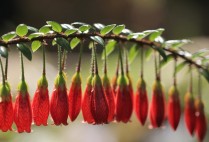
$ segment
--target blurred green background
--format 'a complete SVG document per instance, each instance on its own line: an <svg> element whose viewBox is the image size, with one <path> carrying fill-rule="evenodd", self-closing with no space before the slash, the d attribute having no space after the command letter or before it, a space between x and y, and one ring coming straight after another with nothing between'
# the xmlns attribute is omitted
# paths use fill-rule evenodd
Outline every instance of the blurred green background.
<svg viewBox="0 0 209 142"><path fill-rule="evenodd" d="M184 47L184 49L193 52L202 48L208 48L209 42L209 27L208 29L209 21L208 15L209 11L209 1L207 0L142 0L77 0L38 0L34 1L28 0L10 0L8 1L2 1L0 5L0 33L1 35L7 32L14 30L19 23L24 23L38 28L44 24L48 20L58 21L60 23L69 23L78 21L85 22L90 24L98 22L106 24L125 24L127 28L137 32L150 29L155 29L161 27L166 29L163 35L166 39L176 39L187 38L191 39L195 42ZM67 142L71 141L80 142L165 142L195 142L197 138L192 138L187 132L184 123L183 116L177 131L172 131L169 125L165 122L163 127L159 129L149 129L149 119L145 126L141 126L134 113L132 114L132 122L127 124L117 123L112 123L108 125L95 126L82 123L81 113L77 120L72 123L70 121L68 126L54 126L49 118L49 126L46 127L42 126L40 127L32 126L33 132L29 134L26 133L20 134L14 132L0 133L0 142L59 142ZM31 99L36 89L36 83L41 74L42 68L41 51L34 53L32 62L25 60L25 75L29 86ZM20 77L20 73L19 56L16 49L12 48L10 52L9 67L9 81L12 87L12 93L15 99L16 90ZM47 56L47 77L49 81L49 91L52 92L54 79L57 73L57 61L56 48L52 48L55 50L48 49ZM145 79L147 83L147 88L150 99L151 97L151 90L154 79L154 71L153 58L145 62ZM67 82L69 88L72 76L75 70L78 55L77 50L69 52L67 62L66 71L68 75ZM173 65L171 61L167 66L162 69L162 82L164 86L166 98L169 87L172 85ZM187 67L178 74L178 86L180 90L182 101L188 85ZM85 50L82 62L82 66L83 90L85 87L86 79L89 74L90 60L90 51ZM140 65L140 60L138 56L130 66L134 87L134 90L139 77ZM110 77L114 76L117 56L114 52L108 59L108 73ZM203 97L206 107L207 114L209 117L208 88L208 84L203 78L203 85L202 89ZM197 94L197 77L196 70L194 70L194 93ZM101 59L99 62L100 75L102 76L102 69L103 65ZM207 134L205 142L209 140L209 134Z"/></svg>

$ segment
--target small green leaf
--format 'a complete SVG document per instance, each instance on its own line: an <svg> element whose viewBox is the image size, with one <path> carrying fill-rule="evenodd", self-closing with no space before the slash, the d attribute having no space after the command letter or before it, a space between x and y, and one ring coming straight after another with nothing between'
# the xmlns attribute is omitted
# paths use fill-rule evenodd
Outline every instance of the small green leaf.
<svg viewBox="0 0 209 142"><path fill-rule="evenodd" d="M78 38L76 37L72 39L70 43L71 50L72 49L73 49L79 44L81 40Z"/></svg>
<svg viewBox="0 0 209 142"><path fill-rule="evenodd" d="M67 36L72 34L78 31L78 29L74 28L73 29L69 29L65 31L65 33Z"/></svg>
<svg viewBox="0 0 209 142"><path fill-rule="evenodd" d="M116 35L120 34L125 28L125 25L120 25L116 26L113 30L113 33Z"/></svg>
<svg viewBox="0 0 209 142"><path fill-rule="evenodd" d="M59 37L61 38L56 38L56 43L60 46L64 48L65 50L69 51L71 48L69 43L65 38Z"/></svg>
<svg viewBox="0 0 209 142"><path fill-rule="evenodd" d="M74 22L70 24L74 26L75 25L81 26L84 25L86 25L86 23L80 22Z"/></svg>
<svg viewBox="0 0 209 142"><path fill-rule="evenodd" d="M90 25L83 25L79 27L79 30L82 32L88 31L91 27Z"/></svg>
<svg viewBox="0 0 209 142"><path fill-rule="evenodd" d="M157 49L155 50L159 52L159 53L163 58L163 60L167 61L167 57L165 51L160 47L153 46L155 47L152 48Z"/></svg>
<svg viewBox="0 0 209 142"><path fill-rule="evenodd" d="M30 50L27 46L26 44L17 44L17 48L18 48L20 52L21 50L21 52L27 59L31 61L32 59L32 54Z"/></svg>
<svg viewBox="0 0 209 142"><path fill-rule="evenodd" d="M60 24L54 21L47 21L46 23L49 25L51 25L53 31L54 30L56 32L60 33L62 30L62 28Z"/></svg>
<svg viewBox="0 0 209 142"><path fill-rule="evenodd" d="M136 44L134 44L130 49L128 57L130 65L132 63L138 54L139 52L139 46L138 48Z"/></svg>
<svg viewBox="0 0 209 142"><path fill-rule="evenodd" d="M202 74L207 81L209 84L209 71L205 69L200 69L201 76Z"/></svg>
<svg viewBox="0 0 209 142"><path fill-rule="evenodd" d="M16 34L21 37L25 36L28 32L28 28L25 24L21 24L17 26L16 30Z"/></svg>
<svg viewBox="0 0 209 142"><path fill-rule="evenodd" d="M46 34L50 32L50 27L52 26L48 25L46 25L42 27L39 29L39 32Z"/></svg>
<svg viewBox="0 0 209 142"><path fill-rule="evenodd" d="M100 33L101 35L105 35L112 31L113 29L116 25L117 24L111 24L113 25L108 25L101 29Z"/></svg>
<svg viewBox="0 0 209 142"><path fill-rule="evenodd" d="M28 30L34 32L38 32L38 29L34 27L30 26L27 26Z"/></svg>
<svg viewBox="0 0 209 142"><path fill-rule="evenodd" d="M61 27L64 29L68 29L66 30L70 29L72 29L75 28L71 25L67 24L61 24Z"/></svg>
<svg viewBox="0 0 209 142"><path fill-rule="evenodd" d="M55 46L57 44L55 39L52 40L52 45Z"/></svg>
<svg viewBox="0 0 209 142"><path fill-rule="evenodd" d="M14 32L9 32L9 33L2 35L2 39L7 42L8 41L16 37L16 33Z"/></svg>
<svg viewBox="0 0 209 142"><path fill-rule="evenodd" d="M170 40L166 41L164 45L166 48L170 48L174 49L179 48L185 45L186 44L191 43L191 40L184 39L182 40Z"/></svg>
<svg viewBox="0 0 209 142"><path fill-rule="evenodd" d="M91 36L90 38L94 41L103 46L104 47L105 46L104 41L101 37L97 36Z"/></svg>
<svg viewBox="0 0 209 142"><path fill-rule="evenodd" d="M42 45L40 41L36 40L34 41L33 41L31 45L32 49L33 52L37 51L41 46Z"/></svg>
<svg viewBox="0 0 209 142"><path fill-rule="evenodd" d="M132 33L128 35L127 38L130 39L138 39L139 40L143 39L146 35L143 33Z"/></svg>
<svg viewBox="0 0 209 142"><path fill-rule="evenodd" d="M126 28L122 30L122 33L125 34L131 34L132 32L132 31Z"/></svg>
<svg viewBox="0 0 209 142"><path fill-rule="evenodd" d="M166 64L172 60L173 60L173 56L174 55L170 54L168 55L167 56L167 61L163 60L160 61L160 68L161 68L166 65Z"/></svg>
<svg viewBox="0 0 209 142"><path fill-rule="evenodd" d="M181 63L176 66L176 73L177 73L183 69L187 63L187 61L185 61Z"/></svg>
<svg viewBox="0 0 209 142"><path fill-rule="evenodd" d="M192 59L197 58L195 57L199 57L207 53L208 51L209 53L209 49L207 48L203 49L202 49L192 54Z"/></svg>
<svg viewBox="0 0 209 142"><path fill-rule="evenodd" d="M164 29L162 28L158 28L160 29L155 30L151 33L149 35L149 39L150 41L154 41L157 37L161 36L162 32L163 34Z"/></svg>
<svg viewBox="0 0 209 142"><path fill-rule="evenodd" d="M42 33L37 32L39 33L33 33L28 36L29 39L31 39L39 37L45 35Z"/></svg>
<svg viewBox="0 0 209 142"><path fill-rule="evenodd" d="M5 58L9 57L8 56L8 51L6 47L2 46L0 46L0 55Z"/></svg>
<svg viewBox="0 0 209 142"><path fill-rule="evenodd" d="M105 26L103 24L99 23L92 24L95 25L93 26L100 30L104 28Z"/></svg>
<svg viewBox="0 0 209 142"><path fill-rule="evenodd" d="M153 50L152 48L147 48L145 51L145 57L147 61L149 60L152 54Z"/></svg>
<svg viewBox="0 0 209 142"><path fill-rule="evenodd" d="M105 47L106 51L106 56L108 56L114 51L116 43L118 43L114 40L109 40ZM105 57L105 53L103 49L102 58L103 60Z"/></svg>

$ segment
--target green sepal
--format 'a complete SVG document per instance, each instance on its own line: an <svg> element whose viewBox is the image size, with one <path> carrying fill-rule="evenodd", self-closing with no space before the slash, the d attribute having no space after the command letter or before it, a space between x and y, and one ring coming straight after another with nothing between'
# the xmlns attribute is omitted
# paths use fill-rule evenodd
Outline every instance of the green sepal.
<svg viewBox="0 0 209 142"><path fill-rule="evenodd" d="M91 74L87 79L87 85L92 85L92 81L93 77Z"/></svg>
<svg viewBox="0 0 209 142"><path fill-rule="evenodd" d="M104 76L102 78L102 83L104 87L110 86L110 81L108 76L106 75L108 74L104 74Z"/></svg>
<svg viewBox="0 0 209 142"><path fill-rule="evenodd" d="M92 79L92 86L98 85L96 86L102 86L102 82L100 76L98 74L94 75L94 77Z"/></svg>
<svg viewBox="0 0 209 142"><path fill-rule="evenodd" d="M79 72L77 72L73 75L72 79L72 83L77 84L81 84L81 77Z"/></svg>
<svg viewBox="0 0 209 142"><path fill-rule="evenodd" d="M141 91L142 88L142 90L146 90L146 84L143 78L139 78L138 82L137 83L137 89L138 87Z"/></svg>
<svg viewBox="0 0 209 142"><path fill-rule="evenodd" d="M169 88L169 94L168 92L169 96L178 95L179 94L178 90L176 86L171 86L170 90Z"/></svg>
<svg viewBox="0 0 209 142"><path fill-rule="evenodd" d="M55 80L55 87L58 88L58 87L65 88L66 87L66 83L65 78L63 73L59 74L58 74Z"/></svg>
<svg viewBox="0 0 209 142"><path fill-rule="evenodd" d="M38 88L48 88L48 83L47 79L45 75L42 75L40 79L38 81Z"/></svg>
<svg viewBox="0 0 209 142"><path fill-rule="evenodd" d="M28 87L26 82L25 81L21 81L18 85L18 91L22 94L26 94L28 90Z"/></svg>
<svg viewBox="0 0 209 142"><path fill-rule="evenodd" d="M0 87L0 95L1 97L5 96L10 95L10 87L9 87L5 84L6 85L1 84Z"/></svg>
<svg viewBox="0 0 209 142"><path fill-rule="evenodd" d="M160 80L156 80L153 85L153 91L156 92L162 92L163 88L161 83ZM160 94L162 93L158 93L156 94Z"/></svg>
<svg viewBox="0 0 209 142"><path fill-rule="evenodd" d="M121 75L118 77L117 84L120 86L125 86L129 84L129 82L126 76L125 75Z"/></svg>

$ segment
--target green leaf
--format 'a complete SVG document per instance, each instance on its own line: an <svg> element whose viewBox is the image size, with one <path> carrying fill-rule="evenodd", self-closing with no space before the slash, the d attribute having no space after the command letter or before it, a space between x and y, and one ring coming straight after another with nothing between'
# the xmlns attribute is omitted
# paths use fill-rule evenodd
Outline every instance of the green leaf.
<svg viewBox="0 0 209 142"><path fill-rule="evenodd" d="M113 29L116 25L117 24L110 24L112 25L108 25L101 29L100 33L101 35L105 35L112 31Z"/></svg>
<svg viewBox="0 0 209 142"><path fill-rule="evenodd" d="M71 50L72 49L73 49L79 44L81 40L78 38L76 37L72 39L70 43Z"/></svg>
<svg viewBox="0 0 209 142"><path fill-rule="evenodd" d="M92 49L94 45L93 41L92 41L90 42L89 43L89 47L88 45L89 49Z"/></svg>
<svg viewBox="0 0 209 142"><path fill-rule="evenodd" d="M122 33L125 34L131 34L133 32L130 30L125 28L125 29L122 30Z"/></svg>
<svg viewBox="0 0 209 142"><path fill-rule="evenodd" d="M78 29L74 28L73 29L69 29L65 31L65 33L67 36L72 34L78 31Z"/></svg>
<svg viewBox="0 0 209 142"><path fill-rule="evenodd" d="M39 29L39 32L46 34L50 32L50 27L52 26L48 25L46 25L42 27Z"/></svg>
<svg viewBox="0 0 209 142"><path fill-rule="evenodd" d="M139 46L138 48L136 44L134 44L130 49L128 57L130 65L132 63L138 54L139 52Z"/></svg>
<svg viewBox="0 0 209 142"><path fill-rule="evenodd" d="M147 48L145 51L145 57L147 61L149 60L152 54L153 50L152 48Z"/></svg>
<svg viewBox="0 0 209 142"><path fill-rule="evenodd" d="M6 47L2 46L0 46L0 55L5 58L9 57L8 56L8 51Z"/></svg>
<svg viewBox="0 0 209 142"><path fill-rule="evenodd" d="M9 32L9 33L2 35L2 39L7 42L8 41L16 37L16 33L14 32Z"/></svg>
<svg viewBox="0 0 209 142"><path fill-rule="evenodd" d="M132 33L128 35L127 38L130 39L139 39L137 40L143 39L146 35L143 33Z"/></svg>
<svg viewBox="0 0 209 142"><path fill-rule="evenodd" d="M54 30L56 32L60 33L62 30L62 28L60 24L54 21L47 21L46 23L49 25L51 25L53 31Z"/></svg>
<svg viewBox="0 0 209 142"><path fill-rule="evenodd" d="M34 27L30 26L27 26L28 30L34 32L38 32L38 29Z"/></svg>
<svg viewBox="0 0 209 142"><path fill-rule="evenodd" d="M93 26L100 30L104 28L105 26L103 24L99 23L92 24L95 25Z"/></svg>
<svg viewBox="0 0 209 142"><path fill-rule="evenodd" d="M29 39L31 39L39 37L45 35L42 33L37 32L39 33L33 33L28 36Z"/></svg>
<svg viewBox="0 0 209 142"><path fill-rule="evenodd" d="M120 25L116 26L113 30L113 33L116 35L120 34L125 28L125 25Z"/></svg>
<svg viewBox="0 0 209 142"><path fill-rule="evenodd" d="M186 44L193 42L190 40L184 39L182 40L170 40L166 41L164 45L166 48L170 48L174 49L179 48L185 45Z"/></svg>
<svg viewBox="0 0 209 142"><path fill-rule="evenodd" d="M183 69L187 63L187 61L185 61L181 63L176 66L176 73L177 73Z"/></svg>
<svg viewBox="0 0 209 142"><path fill-rule="evenodd" d="M83 25L79 27L79 30L82 32L88 31L91 27L90 25Z"/></svg>
<svg viewBox="0 0 209 142"><path fill-rule="evenodd" d="M75 28L71 25L67 24L61 24L61 27L68 30L68 29L72 29Z"/></svg>
<svg viewBox="0 0 209 142"><path fill-rule="evenodd" d="M101 37L97 36L91 36L90 38L94 41L103 46L104 47L105 46L104 41Z"/></svg>
<svg viewBox="0 0 209 142"><path fill-rule="evenodd" d="M201 76L202 74L207 81L209 84L209 71L205 69L200 69Z"/></svg>
<svg viewBox="0 0 209 142"><path fill-rule="evenodd" d="M21 43L17 44L17 47L19 50L27 59L31 61L32 59L32 54L30 50L27 46L26 44L19 44Z"/></svg>
<svg viewBox="0 0 209 142"><path fill-rule="evenodd" d="M161 35L165 29L161 28L158 29L154 31L155 32L150 33L149 38L150 41L154 41L157 37L161 36Z"/></svg>
<svg viewBox="0 0 209 142"><path fill-rule="evenodd" d="M105 47L106 51L106 56L108 56L114 51L116 43L118 43L114 40L109 40ZM102 58L103 60L105 57L105 52L103 49Z"/></svg>
<svg viewBox="0 0 209 142"><path fill-rule="evenodd" d="M31 47L33 52L37 51L41 46L42 45L40 41L36 40L32 42Z"/></svg>
<svg viewBox="0 0 209 142"><path fill-rule="evenodd" d="M21 37L25 36L28 32L28 28L27 25L23 24L21 24L17 26L16 30L16 34Z"/></svg>
<svg viewBox="0 0 209 142"><path fill-rule="evenodd" d="M159 52L159 53L163 58L163 60L167 61L167 57L165 51L160 47L153 46L155 47L152 48L157 49L155 50Z"/></svg>
<svg viewBox="0 0 209 142"><path fill-rule="evenodd" d="M207 53L208 51L209 53L209 49L207 48L203 49L202 49L192 54L192 59L197 58L195 57L199 57Z"/></svg>
<svg viewBox="0 0 209 142"><path fill-rule="evenodd" d="M86 23L80 22L74 22L70 24L73 25L78 25L79 26L86 25Z"/></svg>
<svg viewBox="0 0 209 142"><path fill-rule="evenodd" d="M55 46L57 44L55 39L52 40L52 45Z"/></svg>
<svg viewBox="0 0 209 142"><path fill-rule="evenodd" d="M69 51L71 48L69 43L65 38L59 37L61 38L56 38L56 40L55 40L58 45L62 47L66 50Z"/></svg>
<svg viewBox="0 0 209 142"><path fill-rule="evenodd" d="M168 55L167 56L167 61L163 60L160 61L160 68L164 67L167 63L173 60L173 56L174 55L170 54Z"/></svg>

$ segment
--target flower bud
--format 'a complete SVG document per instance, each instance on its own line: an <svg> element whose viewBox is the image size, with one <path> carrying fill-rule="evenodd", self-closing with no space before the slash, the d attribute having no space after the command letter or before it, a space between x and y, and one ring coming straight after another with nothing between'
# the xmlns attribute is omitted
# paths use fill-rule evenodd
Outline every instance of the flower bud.
<svg viewBox="0 0 209 142"><path fill-rule="evenodd" d="M156 80L153 86L152 97L150 108L150 117L151 123L153 127L161 127L162 124L164 120L165 116L165 102L163 88L160 81Z"/></svg>
<svg viewBox="0 0 209 142"><path fill-rule="evenodd" d="M146 88L146 84L144 80L142 78L140 79L139 79L136 92L135 99L135 110L137 118L138 118L142 125L144 125L147 118L148 112L148 100Z"/></svg>
<svg viewBox="0 0 209 142"><path fill-rule="evenodd" d="M115 112L115 100L112 89L110 83L109 79L106 73L103 78L102 79L102 80L104 91L106 95L109 108L108 121L109 122L113 121L114 120Z"/></svg>
<svg viewBox="0 0 209 142"><path fill-rule="evenodd" d="M13 107L12 102L12 98L10 90L10 86L9 86L8 82L4 82L6 83L5 85L1 85L0 88L0 100L1 98L0 103L0 131L1 129L4 133L5 132L9 130L12 130L12 125L14 117Z"/></svg>
<svg viewBox="0 0 209 142"><path fill-rule="evenodd" d="M73 121L77 118L77 117L80 111L81 105L81 96L82 92L81 87L81 78L79 72L76 72L73 77L72 79L72 83L70 87L69 96L68 94L69 110L69 116L72 122Z"/></svg>
<svg viewBox="0 0 209 142"><path fill-rule="evenodd" d="M180 120L181 110L180 104L179 93L176 87L177 86L172 86L169 91L169 95L168 108L168 119L171 126L175 131L178 126Z"/></svg>
<svg viewBox="0 0 209 142"><path fill-rule="evenodd" d="M91 105L91 101L92 93L91 95L92 85L92 77L93 79L92 75L88 77L87 82L86 88L84 94L84 96L82 102L82 109L81 107L83 116L85 122L90 123L94 123L94 119L92 115L90 105Z"/></svg>
<svg viewBox="0 0 209 142"><path fill-rule="evenodd" d="M196 114L196 129L195 127L196 136L197 136L199 141L202 142L206 134L207 130L207 123L204 110L204 105L201 99L198 98L195 102Z"/></svg>
<svg viewBox="0 0 209 142"><path fill-rule="evenodd" d="M184 111L185 123L188 130L191 135L193 135L195 128L195 124L196 126L195 122L196 122L195 114L195 110L194 99L190 92L187 92L185 96L185 106Z"/></svg>
<svg viewBox="0 0 209 142"><path fill-rule="evenodd" d="M62 73L58 75L55 80L55 85L54 89L52 93L52 96L50 104L50 112L55 125L61 125L61 124L65 125L69 124L67 123L68 115L68 107L69 109L68 102L67 91L65 79L63 73Z"/></svg>
<svg viewBox="0 0 209 142"><path fill-rule="evenodd" d="M121 122L127 123L130 119L133 109L133 105L131 92L129 86L129 84L127 78L123 75L121 75L118 79L118 85L116 93L116 121L118 122L123 121Z"/></svg>
<svg viewBox="0 0 209 142"><path fill-rule="evenodd" d="M32 117L32 113L30 101L30 97L28 92L27 85L25 81L21 81L19 84L18 88L18 92L15 103L14 112L14 121L17 127L17 131L20 133L24 132L24 131L29 133L30 132L31 132Z"/></svg>
<svg viewBox="0 0 209 142"><path fill-rule="evenodd" d="M94 76L92 80L92 91L91 104L90 106L92 115L95 121L95 124L99 124L108 123L108 116L109 112L108 105L105 92L104 91L101 80L98 74L94 75Z"/></svg>
<svg viewBox="0 0 209 142"><path fill-rule="evenodd" d="M38 126L42 125L46 126L47 124L47 122L49 114L49 100L48 83L45 75L44 75L39 79L38 84L38 86L35 92L32 104L33 119L35 124Z"/></svg>

